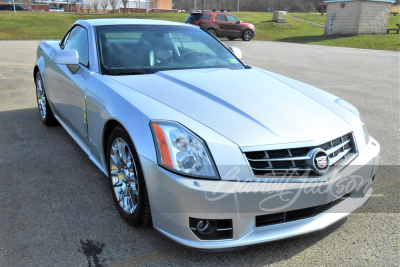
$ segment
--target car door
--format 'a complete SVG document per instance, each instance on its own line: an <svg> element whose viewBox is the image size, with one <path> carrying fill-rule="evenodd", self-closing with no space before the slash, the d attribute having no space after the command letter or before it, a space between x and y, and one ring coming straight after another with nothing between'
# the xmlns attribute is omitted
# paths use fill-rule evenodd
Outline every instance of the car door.
<svg viewBox="0 0 400 267"><path fill-rule="evenodd" d="M56 113L61 119L83 142L87 143L87 132L86 109L86 100L85 89L87 86L90 75L89 64L89 56L88 33L86 29L82 26L78 25L70 30L60 45L60 49L73 49L77 50L79 58L79 68L73 75L66 65L50 64L49 63L51 71L47 71L48 77L48 81L47 81L51 88L51 92L50 99L56 111Z"/></svg>
<svg viewBox="0 0 400 267"><path fill-rule="evenodd" d="M228 22L230 23L228 27L229 27L230 36L235 37L241 37L242 33L242 27L239 19L232 15L226 15Z"/></svg>
<svg viewBox="0 0 400 267"><path fill-rule="evenodd" d="M218 35L221 36L228 36L229 34L229 30L230 22L227 21L226 15L222 14L217 14L215 17L215 19L214 24L218 32Z"/></svg>

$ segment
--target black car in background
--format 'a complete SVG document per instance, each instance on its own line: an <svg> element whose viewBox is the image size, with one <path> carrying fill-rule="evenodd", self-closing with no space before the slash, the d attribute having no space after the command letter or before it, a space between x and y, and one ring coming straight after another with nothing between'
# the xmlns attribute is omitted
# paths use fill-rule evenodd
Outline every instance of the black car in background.
<svg viewBox="0 0 400 267"><path fill-rule="evenodd" d="M9 4L1 4L0 7L0 11L14 11L13 5ZM27 9L24 7L20 5L15 5L15 10L18 11L33 11L28 9Z"/></svg>

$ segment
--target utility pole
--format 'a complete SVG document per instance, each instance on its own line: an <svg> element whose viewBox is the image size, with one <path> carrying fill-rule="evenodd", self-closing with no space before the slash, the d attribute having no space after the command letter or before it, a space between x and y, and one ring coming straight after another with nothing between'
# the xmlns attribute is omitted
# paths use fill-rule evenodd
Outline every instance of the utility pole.
<svg viewBox="0 0 400 267"><path fill-rule="evenodd" d="M13 7L15 14L16 12L15 8L15 4L14 0L13 1Z"/></svg>
<svg viewBox="0 0 400 267"><path fill-rule="evenodd" d="M272 12L272 0L270 0L270 12Z"/></svg>
<svg viewBox="0 0 400 267"><path fill-rule="evenodd" d="M196 0L194 0L194 13L196 10Z"/></svg>
<svg viewBox="0 0 400 267"><path fill-rule="evenodd" d="M205 0L202 0L202 11L204 14L205 8Z"/></svg>
<svg viewBox="0 0 400 267"><path fill-rule="evenodd" d="M140 3L142 1L139 0L139 12L139 14L141 10L140 9L141 8Z"/></svg>
<svg viewBox="0 0 400 267"><path fill-rule="evenodd" d="M239 5L240 7L240 0L238 0L238 11L237 9L238 13L240 10Z"/></svg>

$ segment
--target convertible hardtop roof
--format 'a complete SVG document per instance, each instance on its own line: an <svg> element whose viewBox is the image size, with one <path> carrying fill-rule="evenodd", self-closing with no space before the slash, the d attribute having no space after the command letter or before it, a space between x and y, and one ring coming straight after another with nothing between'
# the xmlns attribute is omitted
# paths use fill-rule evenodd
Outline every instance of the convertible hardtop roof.
<svg viewBox="0 0 400 267"><path fill-rule="evenodd" d="M119 25L161 25L182 26L193 27L194 25L189 24L181 22L176 22L161 20L145 19L141 19L133 18L135 19L117 18L111 18L109 19L95 19L79 20L75 23L78 24L84 24L86 23L93 26Z"/></svg>

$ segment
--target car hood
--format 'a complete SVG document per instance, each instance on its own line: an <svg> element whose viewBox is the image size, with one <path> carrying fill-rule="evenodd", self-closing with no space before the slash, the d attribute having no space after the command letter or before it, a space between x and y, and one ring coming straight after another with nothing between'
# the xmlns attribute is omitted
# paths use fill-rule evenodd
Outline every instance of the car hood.
<svg viewBox="0 0 400 267"><path fill-rule="evenodd" d="M257 69L234 70L224 69L197 69L195 70L187 70L165 71L150 75L118 76L109 76L113 79L154 99L186 115L219 133L242 147L318 140L349 128L350 124L330 109L320 103L333 102L331 94L316 94L320 100L310 96L300 90L291 86L275 77Z"/></svg>

